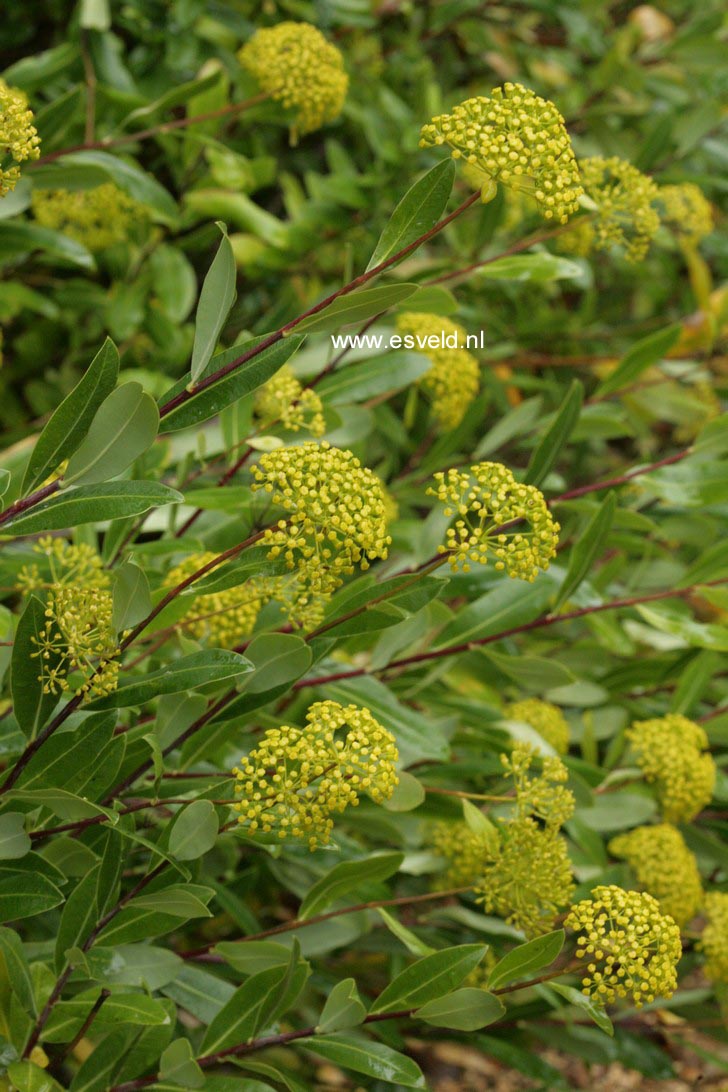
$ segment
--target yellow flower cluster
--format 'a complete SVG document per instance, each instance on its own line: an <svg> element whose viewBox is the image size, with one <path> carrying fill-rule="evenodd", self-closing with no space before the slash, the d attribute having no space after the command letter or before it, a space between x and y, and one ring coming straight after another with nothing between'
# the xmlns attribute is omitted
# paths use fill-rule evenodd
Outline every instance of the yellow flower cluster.
<svg viewBox="0 0 728 1092"><path fill-rule="evenodd" d="M32 211L37 222L43 226L56 230L75 240L92 251L102 250L127 239L132 225L148 218L143 206L112 183L105 183L93 189L76 191L60 190L56 191L34 190L32 197Z"/></svg>
<svg viewBox="0 0 728 1092"><path fill-rule="evenodd" d="M626 734L647 781L654 784L663 817L668 822L690 821L711 799L715 783L716 769L712 756L706 752L708 741L705 731L698 725L678 713L634 723Z"/></svg>
<svg viewBox="0 0 728 1092"><path fill-rule="evenodd" d="M298 133L304 134L317 129L338 117L343 107L348 87L348 78L341 53L314 27L305 23L285 21L273 27L258 29L238 53L238 60L255 78L263 90L287 109L295 110L295 121L290 133L294 142Z"/></svg>
<svg viewBox="0 0 728 1092"><path fill-rule="evenodd" d="M0 79L0 197L14 189L20 177L20 164L27 160L38 159L40 139L33 124L33 113L28 107L28 101L25 93L18 89L8 86L4 80Z"/></svg>
<svg viewBox="0 0 728 1092"><path fill-rule="evenodd" d="M559 753L564 753L568 750L569 742L569 725L562 711L554 704L534 698L529 698L507 705L504 711L506 716L510 719L520 721L529 725L533 728Z"/></svg>
<svg viewBox="0 0 728 1092"><path fill-rule="evenodd" d="M264 579L251 579L239 586L199 595L195 599L194 604L178 623L179 628L198 640L203 640L216 647L233 648L252 633L259 613L272 594L271 582ZM165 587L175 587L198 570L213 560L217 555L212 551L197 553L189 556L169 571L164 581Z"/></svg>
<svg viewBox="0 0 728 1092"><path fill-rule="evenodd" d="M676 967L682 953L679 929L672 918L662 913L658 903L650 894L624 890L614 885L596 887L590 896L572 907L565 921L566 926L578 933L576 954L578 959L589 958L582 982L583 992L602 1004L610 1004L618 998L631 998L638 1008L658 997L671 997L677 985Z"/></svg>
<svg viewBox="0 0 728 1092"><path fill-rule="evenodd" d="M452 430L460 424L468 408L478 394L480 374L480 367L475 357L463 347L466 342L466 331L458 324L435 314L407 312L397 316L396 326L399 332L416 340L415 348L425 354L432 361L432 367L419 379L419 384L431 399L434 413L443 429ZM425 345L429 337L443 343L432 347ZM457 347L445 347L443 338L457 343Z"/></svg>
<svg viewBox="0 0 728 1092"><path fill-rule="evenodd" d="M42 538L34 547L35 551L46 556L51 580L46 580L35 563L22 568L18 576L18 588L24 592L42 590L46 592L45 624L33 642L39 650L31 655L39 660L39 678L45 693L60 694L70 690L68 675L79 674L78 692L102 696L116 690L119 669L117 637L112 624L113 600L110 576L104 569L100 558L89 545L71 545L63 539Z"/></svg>
<svg viewBox="0 0 728 1092"><path fill-rule="evenodd" d="M486 912L501 916L511 925L521 930L530 938L549 932L560 909L568 904L574 893L573 875L565 840L556 830L541 826L530 816L501 824L501 840L494 852L483 863L476 893Z"/></svg>
<svg viewBox="0 0 728 1092"><path fill-rule="evenodd" d="M295 447L277 449L264 454L253 470L255 481L252 489L262 489L271 495L271 500L290 514L265 532L263 543L269 547L268 559L283 558L288 569L296 573L297 590L293 594L292 615L294 619L303 611L305 623L314 623L317 612L357 565L365 571L373 559L386 557L391 538L387 535L386 504L381 481L350 452L312 441Z"/></svg>
<svg viewBox="0 0 728 1092"><path fill-rule="evenodd" d="M712 892L706 896L704 906L707 922L702 932L699 947L707 956L704 970L706 975L713 983L728 984L728 892Z"/></svg>
<svg viewBox="0 0 728 1092"><path fill-rule="evenodd" d="M661 910L674 919L679 926L683 926L692 919L700 907L703 895L701 879L696 860L677 828L669 824L664 823L650 826L642 826L613 838L609 844L610 853L626 860L640 885L659 902Z"/></svg>
<svg viewBox="0 0 728 1092"><path fill-rule="evenodd" d="M658 197L663 210L662 219L678 234L694 246L713 231L713 211L710 203L696 184L688 183L659 186Z"/></svg>
<svg viewBox="0 0 728 1092"><path fill-rule="evenodd" d="M376 720L368 709L349 705L345 707L334 701L320 701L309 707L306 728L286 726L267 730L257 747L233 771L236 777L235 790L243 796L235 806L240 813L239 820L251 834L276 832L280 839L306 839L311 850L328 842L333 828L333 815L358 804L361 795L366 794L378 803L390 798L398 782L396 771L398 752L394 736Z"/></svg>
<svg viewBox="0 0 728 1092"><path fill-rule="evenodd" d="M436 486L427 490L444 504L446 516L457 516L454 526L448 529L445 545L440 547L440 552L450 554L450 564L453 570L469 571L471 562L486 564L491 554L495 559L495 569L508 572L511 577L533 582L540 571L548 568L551 558L555 556L560 528L551 515L541 492L533 486L518 483L509 469L498 463L484 462L472 466L466 471L452 469L434 474ZM521 524L526 524L528 529L519 529Z"/></svg>
<svg viewBox="0 0 728 1092"><path fill-rule="evenodd" d="M323 435L326 429L320 397L313 390L303 387L288 365L284 365L269 381L260 388L255 397L255 410L263 428L279 421L285 429L292 431L305 430L317 437Z"/></svg>
<svg viewBox="0 0 728 1092"><path fill-rule="evenodd" d="M590 219L578 223L559 240L559 247L565 251L585 256L593 250L607 250L614 246L622 248L627 260L634 262L643 260L660 224L659 215L653 204L658 195L658 187L653 181L628 162L617 158L590 157L580 162L584 188L595 207Z"/></svg>
<svg viewBox="0 0 728 1092"><path fill-rule="evenodd" d="M421 131L420 147L449 144L453 158L463 160L485 171L492 189L497 182L531 194L544 217L564 224L577 209L582 190L577 164L563 118L555 106L519 84L506 83L503 87L494 89L489 97L471 98L456 106L451 113L434 117Z"/></svg>
<svg viewBox="0 0 728 1092"><path fill-rule="evenodd" d="M433 887L437 890L442 890L473 885L482 874L485 861L492 855L498 844L496 827L477 833L465 821L455 823L441 822L434 825L431 830L430 837L434 853L448 861L448 869L436 874Z"/></svg>
<svg viewBox="0 0 728 1092"><path fill-rule="evenodd" d="M514 783L516 815L521 818L531 816L539 819L548 829L557 830L573 815L575 805L574 795L566 786L568 771L561 759L555 756L538 757L533 748L524 743L517 743L513 748L510 755L500 755L506 776ZM541 762L541 774L534 776L530 770L535 760Z"/></svg>

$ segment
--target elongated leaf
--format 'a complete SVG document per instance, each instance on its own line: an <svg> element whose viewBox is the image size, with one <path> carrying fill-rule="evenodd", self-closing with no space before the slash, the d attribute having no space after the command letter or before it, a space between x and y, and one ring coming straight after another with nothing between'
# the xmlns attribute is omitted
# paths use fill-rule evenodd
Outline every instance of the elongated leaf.
<svg viewBox="0 0 728 1092"><path fill-rule="evenodd" d="M370 1011L376 1013L423 1006L426 1002L451 992L477 967L485 954L487 946L475 944L466 944L442 950L418 960L395 977L377 998Z"/></svg>
<svg viewBox="0 0 728 1092"><path fill-rule="evenodd" d="M252 670L250 662L240 654L222 649L209 649L172 661L167 667L140 677L123 681L116 691L92 702L87 707L95 710L127 707L142 704L164 694L176 693L208 684L232 680Z"/></svg>
<svg viewBox="0 0 728 1092"><path fill-rule="evenodd" d="M179 1087L195 1089L205 1086L205 1077L194 1057L191 1044L188 1039L180 1038L171 1043L162 1054L160 1061L159 1076L161 1081L170 1081L173 1087Z"/></svg>
<svg viewBox="0 0 728 1092"><path fill-rule="evenodd" d="M581 1010L604 1032L611 1037L615 1036L612 1022L602 1006L591 998L585 995L582 991L570 986L554 983L550 983L549 988L565 998L569 1004Z"/></svg>
<svg viewBox="0 0 728 1092"><path fill-rule="evenodd" d="M193 385L208 365L235 299L236 291L236 263L225 226L218 222L223 237L203 283L196 313L195 334L191 363L191 381Z"/></svg>
<svg viewBox="0 0 728 1092"><path fill-rule="evenodd" d="M12 986L13 990L25 1011L33 1015L37 1014L37 1009L30 967L23 945L18 934L11 929L4 927L0 927L0 963L4 963L4 969L0 965L0 981Z"/></svg>
<svg viewBox="0 0 728 1092"><path fill-rule="evenodd" d="M215 892L210 888L198 888L193 891L192 885L186 886L175 884L154 892L139 895L128 904L131 908L138 909L143 908L186 920L199 917L210 917L211 913L196 891L205 891L207 901Z"/></svg>
<svg viewBox="0 0 728 1092"><path fill-rule="evenodd" d="M415 1013L415 1017L435 1026L467 1031L472 1031L487 1026L500 1018L505 1011L505 1007L498 997L482 989L474 988L462 988L427 1003Z"/></svg>
<svg viewBox="0 0 728 1092"><path fill-rule="evenodd" d="M568 440L578 421L583 399L583 386L579 380L574 380L556 417L536 447L532 454L524 479L527 484L539 485L548 474L555 463L560 452Z"/></svg>
<svg viewBox="0 0 728 1092"><path fill-rule="evenodd" d="M379 265L426 233L440 218L448 202L455 176L455 166L450 158L439 163L414 183L397 205L382 233L367 267L367 271Z"/></svg>
<svg viewBox="0 0 728 1092"><path fill-rule="evenodd" d="M118 349L108 337L77 385L57 408L45 426L30 457L22 485L23 494L35 488L54 471L63 460L73 454L83 439L98 408L114 388L117 381L119 366Z"/></svg>
<svg viewBox="0 0 728 1092"><path fill-rule="evenodd" d="M103 815L115 818L114 813L73 793L59 787L36 789L29 789L22 787L8 790L7 795L8 799L17 799L38 806L48 807L54 814L63 819L76 820Z"/></svg>
<svg viewBox="0 0 728 1092"><path fill-rule="evenodd" d="M333 331L350 324L364 321L404 301L416 292L419 286L415 284L401 283L374 287L353 292L334 300L328 307L304 320L296 326L296 334L315 332L320 333Z"/></svg>
<svg viewBox="0 0 728 1092"><path fill-rule="evenodd" d="M31 841L25 830L25 817L22 813L6 812L0 815L0 860L19 859L31 850Z"/></svg>
<svg viewBox="0 0 728 1092"><path fill-rule="evenodd" d="M604 547L613 521L616 508L616 494L610 493L597 510L582 534L576 541L571 551L568 569L552 610L558 610L578 588L589 573L594 562L599 556Z"/></svg>
<svg viewBox="0 0 728 1092"><path fill-rule="evenodd" d="M246 650L246 656L255 672L246 683L245 694L265 692L297 680L308 670L312 660L311 649L302 638L292 634L261 634L253 638Z"/></svg>
<svg viewBox="0 0 728 1092"><path fill-rule="evenodd" d="M665 329L650 335L637 342L625 355L615 370L597 388L596 395L601 396L612 393L634 382L647 368L660 361L675 343L680 335L681 327L678 323Z"/></svg>
<svg viewBox="0 0 728 1092"><path fill-rule="evenodd" d="M377 1081L383 1081L408 1088L426 1089L425 1077L415 1062L406 1056L381 1043L345 1034L337 1034L330 1036L317 1036L306 1043L307 1048L337 1065L366 1075Z"/></svg>
<svg viewBox="0 0 728 1092"><path fill-rule="evenodd" d="M506 631L535 619L545 608L554 590L554 584L550 575L546 574L531 584L513 580L505 580L496 584L493 588L461 610L438 636L435 647L475 640Z"/></svg>
<svg viewBox="0 0 728 1092"><path fill-rule="evenodd" d="M52 909L64 901L63 896L58 887L45 876L37 873L11 872L0 873L0 923L37 915Z"/></svg>
<svg viewBox="0 0 728 1092"><path fill-rule="evenodd" d="M11 686L14 714L19 725L28 738L33 738L46 721L58 702L58 694L45 693L40 679L39 642L41 633L46 623L44 603L33 594L29 599L18 624L13 645L11 664ZM62 653L55 649L44 663L48 671L59 665Z"/></svg>
<svg viewBox="0 0 728 1092"><path fill-rule="evenodd" d="M207 800L195 800L184 808L179 814L172 825L169 838L169 853L178 860L192 860L198 858L211 849L215 842L218 832L218 823L214 806Z"/></svg>
<svg viewBox="0 0 728 1092"><path fill-rule="evenodd" d="M491 971L488 981L488 988L492 990L515 980L529 977L542 968L553 963L561 952L565 938L564 929L559 929L518 946L501 959Z"/></svg>
<svg viewBox="0 0 728 1092"><path fill-rule="evenodd" d="M131 463L148 449L156 437L159 423L159 412L156 404L138 382L129 382L114 390L100 406L83 441L70 460L64 478L64 484L93 484L106 481L122 473Z"/></svg>
<svg viewBox="0 0 728 1092"><path fill-rule="evenodd" d="M163 432L170 432L200 424L259 387L275 374L293 355L303 342L303 337L292 336L278 342L251 359L208 388L194 392L178 407L166 413L163 406L186 389L187 379L182 379L167 391L160 401ZM223 369L261 343L265 338L259 337L234 347L212 358L198 382Z"/></svg>
<svg viewBox="0 0 728 1092"><path fill-rule="evenodd" d="M581 277L582 271L579 264L570 259L544 251L528 254L507 256L482 266L476 273L482 278L522 282L547 283L558 279L572 279Z"/></svg>
<svg viewBox="0 0 728 1092"><path fill-rule="evenodd" d="M288 967L287 963L254 974L238 989L209 1025L201 1047L203 1053L213 1053L252 1037L259 1026L260 1013L271 997L278 997L278 988L287 976ZM299 993L307 974L307 964L299 964L296 972L294 989Z"/></svg>
<svg viewBox="0 0 728 1092"><path fill-rule="evenodd" d="M431 361L422 353L406 350L385 353L372 359L340 369L325 378L318 387L318 392L325 401L333 405L345 404L370 398L389 392L400 390L415 382L432 367Z"/></svg>
<svg viewBox="0 0 728 1092"><path fill-rule="evenodd" d="M7 525L13 534L21 535L72 527L91 522L97 522L141 514L152 508L182 501L182 494L162 483L151 481L122 481L82 486L64 491L36 506L25 515L19 517Z"/></svg>
<svg viewBox="0 0 728 1092"><path fill-rule="evenodd" d="M344 861L336 865L310 888L299 909L299 918L303 919L314 916L343 896L354 890L363 883L375 882L386 879L395 874L403 861L403 855L398 853L376 854L360 861Z"/></svg>
<svg viewBox="0 0 728 1092"><path fill-rule="evenodd" d="M55 258L59 258L85 270L92 270L95 264L93 257L89 250L79 242L60 232L34 223L17 220L12 222L0 221L0 249L4 256L30 254L35 252L46 253Z"/></svg>
<svg viewBox="0 0 728 1092"><path fill-rule="evenodd" d="M112 624L114 631L118 632L132 627L146 617L152 609L152 603L148 581L145 572L139 566L127 561L118 568L114 578Z"/></svg>
<svg viewBox="0 0 728 1092"><path fill-rule="evenodd" d="M328 995L317 1026L317 1032L323 1033L336 1031L360 1025L366 1016L366 1009L359 997L355 980L351 978L347 978L338 982Z"/></svg>

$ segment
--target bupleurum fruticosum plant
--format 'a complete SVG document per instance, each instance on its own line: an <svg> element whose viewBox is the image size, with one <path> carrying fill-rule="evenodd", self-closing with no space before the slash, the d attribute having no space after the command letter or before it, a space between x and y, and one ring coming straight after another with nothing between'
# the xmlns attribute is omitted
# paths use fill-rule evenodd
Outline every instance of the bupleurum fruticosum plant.
<svg viewBox="0 0 728 1092"><path fill-rule="evenodd" d="M105 249L128 239L138 225L144 225L148 219L148 213L146 208L112 183L105 183L93 189L73 191L63 190L34 190L32 197L32 211L37 222L43 226L61 232L94 252Z"/></svg>
<svg viewBox="0 0 728 1092"><path fill-rule="evenodd" d="M419 379L419 385L431 400L433 412L442 429L451 430L459 425L479 391L480 369L478 361L466 348L466 332L462 326L446 318L433 314L414 312L405 312L398 315L396 322L397 330L405 336L404 347L408 346L407 335L413 340L413 346L431 359L431 368ZM428 338L456 342L456 347L449 347L444 343L432 347L425 345Z"/></svg>
<svg viewBox="0 0 728 1092"><path fill-rule="evenodd" d="M33 124L33 112L29 109L27 96L20 89L9 86L4 80L0 79L0 198L15 188L20 176L21 165L26 161L37 159L40 154L40 139Z"/></svg>
<svg viewBox="0 0 728 1092"><path fill-rule="evenodd" d="M368 709L349 705L345 707L334 701L322 701L314 704L306 713L306 727L285 726L268 729L258 744L234 771L237 791L243 798L235 806L240 813L239 820L250 833L274 834L280 841L289 838L306 841L312 850L329 842L334 823L333 816L358 805L361 795L365 794L378 803L390 798L398 782L396 767L398 753L394 736L375 719Z"/></svg>

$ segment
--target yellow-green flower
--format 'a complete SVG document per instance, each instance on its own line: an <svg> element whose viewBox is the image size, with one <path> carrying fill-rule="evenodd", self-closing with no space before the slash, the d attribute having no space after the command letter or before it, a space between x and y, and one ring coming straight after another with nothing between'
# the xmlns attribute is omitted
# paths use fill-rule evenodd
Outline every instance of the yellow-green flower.
<svg viewBox="0 0 728 1092"><path fill-rule="evenodd" d="M626 734L637 760L648 782L654 785L663 817L666 821L676 823L692 819L712 798L716 775L715 761L707 751L708 741L705 731L698 725L680 714L669 714L664 717L634 723Z"/></svg>
<svg viewBox="0 0 728 1092"><path fill-rule="evenodd" d="M654 182L631 164L617 157L591 157L580 161L581 176L586 193L593 205L592 216L579 222L559 239L559 248L568 252L586 256L593 250L606 250L617 247L623 250L626 259L635 262L643 260L659 227L660 219L654 203L658 195L658 187Z"/></svg>
<svg viewBox="0 0 728 1092"><path fill-rule="evenodd" d="M554 828L540 826L532 817L524 817L499 824L500 841L484 862L476 888L476 895L486 912L498 915L531 938L552 930L559 911L568 904L574 893L573 875L565 840Z"/></svg>
<svg viewBox="0 0 728 1092"><path fill-rule="evenodd" d="M279 839L305 839L312 850L328 842L333 828L333 815L357 804L364 793L379 804L391 796L398 782L396 771L398 753L394 736L376 720L368 709L350 705L345 707L334 701L321 701L309 707L306 728L286 726L267 730L258 744L233 772L236 778L235 790L244 797L235 806L240 813L239 820L251 834L275 832Z"/></svg>
<svg viewBox="0 0 728 1092"><path fill-rule="evenodd" d="M193 604L177 625L186 634L216 647L233 648L252 633L260 610L272 596L273 591L272 582L264 579L249 579L239 586L195 596ZM191 554L168 572L164 581L165 587L175 587L201 568L208 564L217 556L214 551Z"/></svg>
<svg viewBox="0 0 728 1092"><path fill-rule="evenodd" d="M13 189L20 177L20 165L27 160L38 159L40 152L40 139L33 124L33 114L28 105L27 96L21 90L8 86L4 80L0 79L0 198Z"/></svg>
<svg viewBox="0 0 728 1092"><path fill-rule="evenodd" d="M105 183L93 189L76 191L60 190L56 191L34 190L32 197L32 211L37 222L44 226L60 232L77 241L92 251L99 251L127 239L134 225L147 220L148 214L142 205L112 183Z"/></svg>
<svg viewBox="0 0 728 1092"><path fill-rule="evenodd" d="M706 896L704 906L707 922L702 932L699 946L706 956L704 970L707 977L716 984L728 984L728 892L711 892Z"/></svg>
<svg viewBox="0 0 728 1092"><path fill-rule="evenodd" d="M534 698L529 698L507 705L503 713L510 719L520 721L529 725L533 728L559 753L564 753L568 750L569 742L569 725L561 709L551 703Z"/></svg>
<svg viewBox="0 0 728 1092"><path fill-rule="evenodd" d="M701 190L695 183L685 183L659 186L658 198L662 208L662 220L678 235L694 246L713 231L713 208Z"/></svg>
<svg viewBox="0 0 728 1092"><path fill-rule="evenodd" d="M445 505L445 515L456 518L453 526L448 529L445 543L439 551L449 553L449 561L453 570L469 571L472 563L487 564L489 559L494 557L496 570L507 571L509 576L532 582L541 570L547 569L556 552L560 527L553 519L542 494L536 487L516 482L512 472L500 463L484 462L472 466L467 470L452 469L434 474L435 486L427 491Z"/></svg>
<svg viewBox="0 0 728 1092"><path fill-rule="evenodd" d="M292 618L296 617L297 603L306 612L304 625L308 628L330 596L357 567L366 570L373 559L386 558L391 539L387 534L386 503L381 481L350 452L312 441L295 447L277 449L264 454L252 471L256 480L252 488L266 490L274 504L286 510L288 516L266 531L263 540L271 560L280 558L296 576L297 589L293 593Z"/></svg>
<svg viewBox="0 0 728 1092"><path fill-rule="evenodd" d="M441 822L434 825L429 834L434 853L448 861L448 867L442 872L435 874L433 887L437 890L443 890L474 885L482 873L486 861L496 851L498 844L498 836L496 827L489 828L484 831L476 832L464 820L455 823Z"/></svg>
<svg viewBox="0 0 728 1092"><path fill-rule="evenodd" d="M291 130L294 143L297 135L311 132L336 119L342 110L348 88L348 78L341 53L314 27L305 23L286 21L271 28L259 28L238 53L239 62L252 74L262 89L287 109L295 111L295 120Z"/></svg>
<svg viewBox="0 0 728 1092"><path fill-rule="evenodd" d="M432 361L432 367L419 379L419 384L431 399L433 411L441 426L449 430L456 428L462 420L468 408L478 394L480 374L479 361L465 348L467 332L459 325L446 318L433 314L413 312L399 314L396 321L397 329L405 337L405 345L425 354ZM429 347L425 341L431 337L440 343ZM456 347L444 347L447 340L456 343Z"/></svg>
<svg viewBox="0 0 728 1092"><path fill-rule="evenodd" d="M258 390L255 397L255 411L263 427L279 422L284 428L294 432L304 430L315 436L321 436L326 431L321 400L314 390L304 388L288 365L284 365L275 375Z"/></svg>
<svg viewBox="0 0 728 1092"><path fill-rule="evenodd" d="M670 824L665 823L649 826L642 826L613 838L609 844L611 854L626 859L639 885L660 902L660 909L674 919L679 926L684 926L696 913L700 907L703 895L701 879L695 856L688 848L678 829Z"/></svg>
<svg viewBox="0 0 728 1092"><path fill-rule="evenodd" d="M519 84L506 83L502 88L495 88L489 97L470 98L455 107L451 113L435 117L422 128L420 146L425 147L448 144L454 157L482 169L491 187L498 183L526 192L534 198L542 215L564 224L570 215L577 211L582 190L578 168L563 117L552 103Z"/></svg>
<svg viewBox="0 0 728 1092"><path fill-rule="evenodd" d="M589 960L582 982L583 992L603 1005L610 1004L618 998L631 998L636 1007L652 1002L658 997L670 998L677 987L677 965L682 953L679 928L672 918L662 912L658 903L649 893L626 891L614 885L596 887L590 896L572 907L565 921L566 926L578 934L576 957Z"/></svg>
<svg viewBox="0 0 728 1092"><path fill-rule="evenodd" d="M575 807L575 796L566 786L568 771L561 759L555 756L540 757L528 744L520 742L515 744L510 754L501 754L500 759L507 777L512 779L515 792L515 815L520 818L534 817L551 830L558 830L573 814ZM541 765L541 774L532 774L532 768L535 761Z"/></svg>

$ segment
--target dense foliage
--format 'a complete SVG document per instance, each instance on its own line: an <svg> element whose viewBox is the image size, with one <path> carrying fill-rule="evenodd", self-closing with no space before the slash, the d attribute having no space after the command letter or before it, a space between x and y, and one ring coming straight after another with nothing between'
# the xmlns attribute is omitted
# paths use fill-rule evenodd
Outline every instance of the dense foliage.
<svg viewBox="0 0 728 1092"><path fill-rule="evenodd" d="M728 693L722 656L728 648L728 429L723 411L728 307L723 209L727 187L725 28L722 4L537 3L194 0L41 0L11 7L0 28L0 304L3 453L0 459L0 1087L21 1092L94 1092L440 1088L434 1058L448 1044L520 1075L513 1087L574 1088L557 1055L668 1079L688 1043L714 1075L728 1072L728 781ZM480 1086L461 1061L460 1087Z"/></svg>

